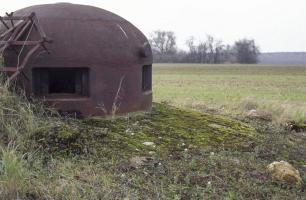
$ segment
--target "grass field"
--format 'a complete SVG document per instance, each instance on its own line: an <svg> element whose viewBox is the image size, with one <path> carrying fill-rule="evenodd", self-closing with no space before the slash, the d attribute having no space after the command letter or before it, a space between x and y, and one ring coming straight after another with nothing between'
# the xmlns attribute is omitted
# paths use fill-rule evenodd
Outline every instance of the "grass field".
<svg viewBox="0 0 306 200"><path fill-rule="evenodd" d="M0 85L0 199L49 200L99 200L103 199L134 200L196 200L201 199L248 200L306 200L306 130L293 131L270 120L256 119L237 114L244 113L250 109L259 109L272 111L275 120L288 118L304 120L305 112L306 67L293 66L289 67L275 66L175 65L154 65L154 98L156 102L167 101L175 106L164 103L155 103L151 112L109 119L97 118L77 119L61 116L55 111L44 106L38 101L30 101L22 95L13 91L4 84ZM300 172L302 183L296 185L274 179L265 169L270 163L282 160L289 162Z"/></svg>
<svg viewBox="0 0 306 200"><path fill-rule="evenodd" d="M177 106L199 109L212 109L229 113L239 113L251 108L265 110L271 112L276 119L281 121L291 119L298 121L306 120L306 66L240 65L211 65L189 64L157 64L153 66L154 82L154 100L158 102L166 101Z"/></svg>

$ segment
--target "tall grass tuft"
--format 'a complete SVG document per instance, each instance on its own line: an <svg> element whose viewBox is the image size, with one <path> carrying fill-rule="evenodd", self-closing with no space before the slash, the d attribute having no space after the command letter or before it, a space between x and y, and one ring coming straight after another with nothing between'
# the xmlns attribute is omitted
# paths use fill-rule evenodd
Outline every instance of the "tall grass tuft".
<svg viewBox="0 0 306 200"><path fill-rule="evenodd" d="M295 123L303 125L306 121L306 108L305 104L292 102L288 103L283 101L269 100L264 99L246 98L239 104L237 110L239 110L239 109L243 112L247 112L253 109L257 110L261 112L270 114L272 117L273 122L278 125L284 125L291 121L295 122Z"/></svg>
<svg viewBox="0 0 306 200"><path fill-rule="evenodd" d="M28 194L31 189L30 179L31 173L29 166L29 155L32 155L32 151L29 137L36 132L37 129L45 125L51 121L49 111L44 108L41 102L27 99L23 91L16 89L11 85L6 84L3 77L0 77L0 199L24 199L26 194ZM27 154L27 160L23 158Z"/></svg>
<svg viewBox="0 0 306 200"><path fill-rule="evenodd" d="M19 92L15 90L10 90L8 85L4 83L3 78L0 78L0 132L2 133L0 136L0 141L6 144L12 141L18 142L17 140L21 142L26 135L33 133L45 120L44 118L45 112L40 102L35 105L27 100L23 92Z"/></svg>
<svg viewBox="0 0 306 200"><path fill-rule="evenodd" d="M25 166L25 162L22 155L21 157L16 150L16 147L11 143L5 148L1 147L0 150L0 196L5 199L21 199L27 186L27 181L29 176L29 172L27 170Z"/></svg>

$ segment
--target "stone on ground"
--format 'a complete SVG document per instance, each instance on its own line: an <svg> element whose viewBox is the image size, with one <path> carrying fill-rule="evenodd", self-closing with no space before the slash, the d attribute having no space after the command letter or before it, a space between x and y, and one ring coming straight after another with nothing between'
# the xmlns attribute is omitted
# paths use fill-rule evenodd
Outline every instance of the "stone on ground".
<svg viewBox="0 0 306 200"><path fill-rule="evenodd" d="M301 185L302 183L302 179L298 170L295 169L292 165L285 161L282 161L278 162L274 162L267 166L267 171L271 174L274 179L285 182L289 184L294 184Z"/></svg>
<svg viewBox="0 0 306 200"><path fill-rule="evenodd" d="M130 162L130 167L137 169L143 166L149 165L154 162L154 159L151 157L141 157L135 156L137 157L133 157L129 160Z"/></svg>
<svg viewBox="0 0 306 200"><path fill-rule="evenodd" d="M248 117L252 119L259 119L263 120L270 121L272 120L272 116L271 113L260 111L253 109L254 110L250 110L247 114Z"/></svg>

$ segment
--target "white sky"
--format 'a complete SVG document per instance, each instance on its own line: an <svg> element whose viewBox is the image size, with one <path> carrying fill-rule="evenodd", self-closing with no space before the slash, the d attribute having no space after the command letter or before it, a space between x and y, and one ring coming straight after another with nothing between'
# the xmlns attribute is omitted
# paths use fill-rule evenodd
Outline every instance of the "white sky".
<svg viewBox="0 0 306 200"><path fill-rule="evenodd" d="M185 40L194 35L198 39L204 39L206 34L210 34L218 39L222 39L226 43L232 44L235 40L245 37L255 39L263 52L286 51L306 51L306 0L149 0L70 0L70 3L75 3L91 5L111 11L127 19L139 28L148 36L152 31L157 29L174 31L177 36L179 48L185 48ZM2 0L0 11L1 16L6 12L10 12L28 6L37 4L54 3L59 1L49 0Z"/></svg>

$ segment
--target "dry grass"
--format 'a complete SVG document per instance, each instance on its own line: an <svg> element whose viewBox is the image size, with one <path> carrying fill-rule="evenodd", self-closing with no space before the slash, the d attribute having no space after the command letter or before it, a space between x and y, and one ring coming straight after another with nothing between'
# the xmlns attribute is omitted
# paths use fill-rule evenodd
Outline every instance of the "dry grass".
<svg viewBox="0 0 306 200"><path fill-rule="evenodd" d="M255 105L256 109L264 110L273 114L273 119L278 123L289 120L294 120L300 122L304 122L306 118L306 66L242 65L208 65L186 64L157 64L153 66L154 76L154 100L158 102L165 101L177 106L190 108L198 110L212 111L233 114L242 114L248 111L249 107L243 106L249 104Z"/></svg>
<svg viewBox="0 0 306 200"><path fill-rule="evenodd" d="M5 148L0 147L0 159L1 157L0 164L0 196L5 197L8 199L17 199L23 196L23 195L27 188L27 182L29 177L29 172L25 166L25 161L22 155L21 157L12 143L11 143Z"/></svg>
<svg viewBox="0 0 306 200"><path fill-rule="evenodd" d="M220 66L216 68L195 66L191 71L187 67L178 68L174 73L171 66L167 68L155 69L155 96L157 101L171 101L172 104L215 113L211 114L175 109L166 105L161 105L154 108L153 113L111 120L96 119L76 120L49 116L40 104L36 105L17 94L9 91L6 86L0 87L0 199L29 199L33 200L74 199L225 199L305 199L306 195L304 189L272 180L265 171L267 165L274 161L287 160L299 170L305 183L306 179L306 134L291 132L273 123L248 119L237 115L251 109L269 110L273 115L275 120L286 119L304 119L305 94L299 91L305 89L304 68L298 67L290 73L286 67L281 67L279 71L263 68L263 72L250 66L244 71L241 66L235 67ZM131 167L129 159L136 156L145 156L150 158L150 162L138 168ZM234 114L240 121L214 114L217 112ZM155 147L142 145L146 141L155 143ZM263 85L273 84L266 92ZM263 74L274 74L271 79ZM251 73L258 73L251 79ZM237 113L234 108L242 109ZM279 91L280 96L272 92Z"/></svg>

